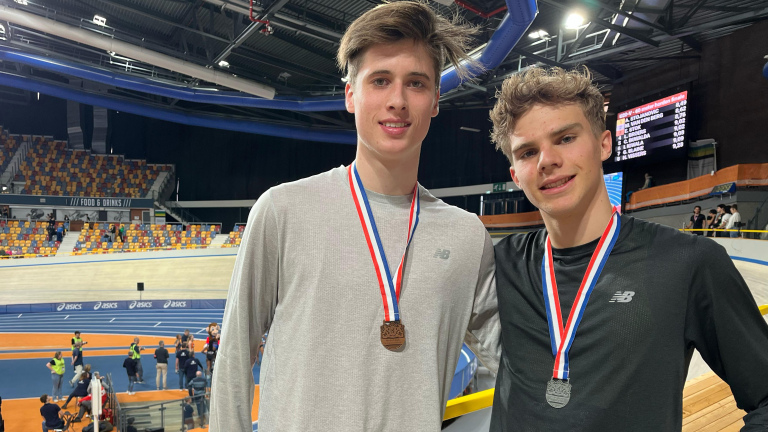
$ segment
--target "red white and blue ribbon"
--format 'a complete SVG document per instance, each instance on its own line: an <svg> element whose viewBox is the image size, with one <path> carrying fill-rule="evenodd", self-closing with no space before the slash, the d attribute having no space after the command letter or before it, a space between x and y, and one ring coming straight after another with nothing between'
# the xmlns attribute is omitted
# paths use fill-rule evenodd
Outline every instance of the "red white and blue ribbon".
<svg viewBox="0 0 768 432"><path fill-rule="evenodd" d="M355 161L348 168L349 183L353 198L375 269L382 297L386 321L396 321L400 319L398 303L401 289L405 256L419 221L420 203L418 182L415 186L409 216L409 229L405 249L394 277L392 277L383 247L369 203L366 193L356 167Z"/></svg>
<svg viewBox="0 0 768 432"><path fill-rule="evenodd" d="M547 236L545 254L542 264L542 272L543 292L553 355L555 359L553 371L553 378L564 380L569 379L569 351L574 341L577 329L582 318L592 291L615 244L620 231L620 214L615 210L592 256L576 296L567 321L564 327L562 320L562 316L552 257L552 249L549 236Z"/></svg>

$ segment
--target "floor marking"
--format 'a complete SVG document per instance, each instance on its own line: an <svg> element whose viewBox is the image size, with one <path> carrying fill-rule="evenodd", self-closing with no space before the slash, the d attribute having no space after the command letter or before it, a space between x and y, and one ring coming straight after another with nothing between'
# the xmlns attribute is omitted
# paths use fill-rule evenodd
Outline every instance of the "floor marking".
<svg viewBox="0 0 768 432"><path fill-rule="evenodd" d="M116 318L112 318L109 322L113 322Z"/></svg>
<svg viewBox="0 0 768 432"><path fill-rule="evenodd" d="M65 321L68 317L69 319L69 315L68 315L67 316L66 315L64 319Z"/></svg>
<svg viewBox="0 0 768 432"><path fill-rule="evenodd" d="M23 314L19 314L17 318L20 318L22 315Z"/></svg>
<svg viewBox="0 0 768 432"><path fill-rule="evenodd" d="M158 322L157 324L152 327L156 327L160 325L161 323L162 322Z"/></svg>

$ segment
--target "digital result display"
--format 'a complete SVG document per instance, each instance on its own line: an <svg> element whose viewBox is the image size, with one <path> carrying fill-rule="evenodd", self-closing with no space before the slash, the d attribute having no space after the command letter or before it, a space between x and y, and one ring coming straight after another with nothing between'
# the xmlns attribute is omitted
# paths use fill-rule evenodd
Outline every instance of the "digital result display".
<svg viewBox="0 0 768 432"><path fill-rule="evenodd" d="M683 149L686 135L687 103L687 90L620 113L617 118L616 134L617 142L614 154L616 162L629 160L649 155L663 148L676 149Z"/></svg>

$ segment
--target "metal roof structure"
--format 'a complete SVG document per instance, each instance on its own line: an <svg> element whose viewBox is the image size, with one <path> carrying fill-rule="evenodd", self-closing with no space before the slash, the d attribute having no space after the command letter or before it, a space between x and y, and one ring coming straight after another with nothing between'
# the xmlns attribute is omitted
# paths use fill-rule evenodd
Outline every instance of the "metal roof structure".
<svg viewBox="0 0 768 432"><path fill-rule="evenodd" d="M233 76L271 88L282 98L342 97L344 85L334 60L340 37L351 21L384 1L369 0L0 0L0 8L12 12L21 12L132 45L174 61L208 69L222 76ZM698 57L704 41L723 36L768 16L768 4L762 0L538 0L539 13L527 33L498 67L442 96L441 108L487 107L504 78L536 63L570 68L583 64L589 66L604 89L629 72L665 62ZM142 61L27 26L18 20L0 21L0 49L12 50L96 68L111 73L141 77L190 88L232 90L147 61ZM188 112L233 116L282 124L353 129L352 117L344 112L294 112L196 103L123 88L89 85L119 97ZM446 17L458 16L482 29L476 43L482 48L507 13L505 0L432 0L428 5ZM4 60L0 71L74 86L81 85L66 74L35 70L35 67ZM579 12L585 22L566 29L565 20L570 13ZM251 8L261 23L250 20Z"/></svg>

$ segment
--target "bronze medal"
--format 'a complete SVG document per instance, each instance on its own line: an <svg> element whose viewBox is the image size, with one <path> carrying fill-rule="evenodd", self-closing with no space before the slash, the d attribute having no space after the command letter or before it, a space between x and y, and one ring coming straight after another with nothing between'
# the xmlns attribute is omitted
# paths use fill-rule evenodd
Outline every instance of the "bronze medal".
<svg viewBox="0 0 768 432"><path fill-rule="evenodd" d="M391 351L398 351L405 343L405 332L404 325L398 320L394 321L384 321L384 323L381 327L381 344L387 349Z"/></svg>

